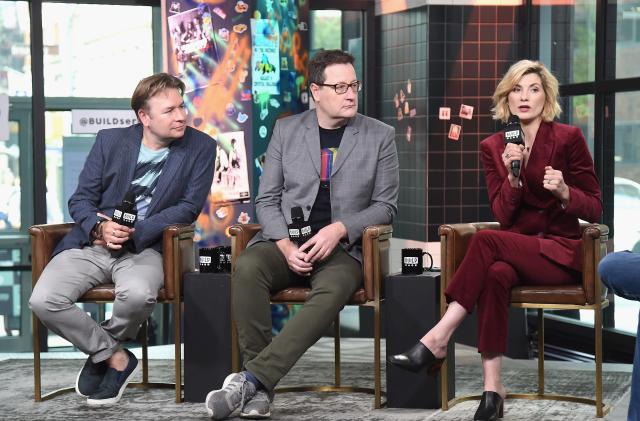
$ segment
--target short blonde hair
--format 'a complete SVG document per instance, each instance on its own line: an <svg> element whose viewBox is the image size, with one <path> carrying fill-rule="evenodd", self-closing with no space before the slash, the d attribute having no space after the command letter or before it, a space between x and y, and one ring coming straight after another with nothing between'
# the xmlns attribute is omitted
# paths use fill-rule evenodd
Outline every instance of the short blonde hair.
<svg viewBox="0 0 640 421"><path fill-rule="evenodd" d="M504 123L508 121L511 114L508 104L508 96L515 86L519 83L523 76L533 73L537 74L540 78L542 82L542 87L545 94L545 102L541 116L544 122L550 122L560 115L562 111L561 107L557 100L559 92L559 84L557 80L547 68L540 61L522 60L512 65L508 70L499 83L493 95L493 107L492 109L493 119L500 120Z"/></svg>

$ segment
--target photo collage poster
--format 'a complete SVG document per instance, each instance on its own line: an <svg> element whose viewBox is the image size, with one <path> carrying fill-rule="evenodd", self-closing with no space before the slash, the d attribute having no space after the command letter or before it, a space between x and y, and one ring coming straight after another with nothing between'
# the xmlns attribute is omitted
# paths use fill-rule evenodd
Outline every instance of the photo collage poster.
<svg viewBox="0 0 640 421"><path fill-rule="evenodd" d="M299 113L308 109L309 105L308 92L307 69L309 57L309 0L284 1L256 0L256 12L252 14L251 30L256 34L252 39L253 55L252 61L253 113L254 118L253 131L254 160L253 185L258 186L259 178L262 173L266 150L276 119L286 116Z"/></svg>
<svg viewBox="0 0 640 421"><path fill-rule="evenodd" d="M210 135L218 143L212 186L202 211L197 220L195 239L199 247L229 245L228 227L237 223L253 222L252 189L252 171L253 155L252 151L251 36L250 26L251 14L255 7L255 0L219 1L163 0L162 6L165 60L165 70L183 80L186 86L185 101L191 126Z"/></svg>
<svg viewBox="0 0 640 421"><path fill-rule="evenodd" d="M256 222L252 201L256 195L266 150L276 118L301 112L308 108L307 64L308 60L308 0L238 0L234 1L204 0L163 0L162 5L165 60L165 70L181 78L186 84L185 100L191 125L213 137L217 143L217 154L211 191L196 224L196 240L200 248L230 244L228 229L232 224ZM256 74L267 75L257 84L253 83ZM260 32L255 44L251 30Z"/></svg>

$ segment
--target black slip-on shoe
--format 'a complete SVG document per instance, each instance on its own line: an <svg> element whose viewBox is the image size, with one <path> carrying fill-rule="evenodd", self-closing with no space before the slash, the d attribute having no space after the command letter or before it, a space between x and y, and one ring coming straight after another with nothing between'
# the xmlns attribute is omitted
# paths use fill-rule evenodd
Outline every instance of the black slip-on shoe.
<svg viewBox="0 0 640 421"><path fill-rule="evenodd" d="M84 397L87 397L94 393L98 390L99 386L102 381L108 367L105 361L98 363L94 363L89 356L83 367L79 372L76 379L75 389L77 394Z"/></svg>
<svg viewBox="0 0 640 421"><path fill-rule="evenodd" d="M108 367L101 383L97 391L88 397L87 402L88 405L108 405L117 403L120 399L127 385L135 374L139 371L139 366L137 358L128 350L124 349L129 357L129 361L124 371L118 371L113 368Z"/></svg>

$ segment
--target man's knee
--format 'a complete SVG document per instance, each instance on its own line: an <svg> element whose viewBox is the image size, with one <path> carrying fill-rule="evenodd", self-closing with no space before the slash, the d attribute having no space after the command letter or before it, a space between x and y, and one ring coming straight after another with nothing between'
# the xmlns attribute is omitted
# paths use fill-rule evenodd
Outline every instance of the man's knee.
<svg viewBox="0 0 640 421"><path fill-rule="evenodd" d="M610 254L604 257L600 263L598 269L602 282L616 293L627 293L633 297L629 299L636 299L635 297L640 295L640 290L637 286L636 278L635 274L640 266L640 254L624 251Z"/></svg>
<svg viewBox="0 0 640 421"><path fill-rule="evenodd" d="M46 300L48 298L37 289L34 289L29 300L28 304L33 313L37 315L39 318L48 311Z"/></svg>
<svg viewBox="0 0 640 421"><path fill-rule="evenodd" d="M37 283L28 302L29 307L41 320L46 318L49 313L58 311L60 310L74 305L71 299L62 295L59 291L53 291L43 287L39 287Z"/></svg>
<svg viewBox="0 0 640 421"><path fill-rule="evenodd" d="M263 261L262 256L249 248L238 256L232 277L233 287L234 292L237 289L242 290L243 288L255 286L256 282L262 278L261 274L266 265L269 266L268 262Z"/></svg>
<svg viewBox="0 0 640 421"><path fill-rule="evenodd" d="M153 291L153 289L149 287L141 287L137 285L134 287L116 291L116 299L122 303L126 303L129 308L136 309L152 306L157 302L157 297L158 291Z"/></svg>
<svg viewBox="0 0 640 421"><path fill-rule="evenodd" d="M601 279L606 286L613 287L621 280L621 275L628 273L634 273L636 268L634 268L630 261L634 256L629 252L615 252L604 257L600 263L598 269Z"/></svg>
<svg viewBox="0 0 640 421"><path fill-rule="evenodd" d="M605 285L611 288L612 273L616 270L618 264L617 259L614 254L609 254L602 259L598 266L598 271L602 281Z"/></svg>
<svg viewBox="0 0 640 421"><path fill-rule="evenodd" d="M314 295L324 294L331 297L338 302L347 302L353 293L362 286L362 274L359 272L344 272L339 275L326 278L315 282L310 294L307 299L311 299Z"/></svg>

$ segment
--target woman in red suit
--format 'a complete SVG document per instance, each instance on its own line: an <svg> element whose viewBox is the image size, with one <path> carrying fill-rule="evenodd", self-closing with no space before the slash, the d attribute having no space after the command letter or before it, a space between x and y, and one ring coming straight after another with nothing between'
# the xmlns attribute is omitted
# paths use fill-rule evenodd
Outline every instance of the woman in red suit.
<svg viewBox="0 0 640 421"><path fill-rule="evenodd" d="M591 222L598 222L602 210L600 189L588 148L580 129L552 121L562 111L557 101L558 81L540 62L523 60L512 65L498 85L493 96L494 118L506 123L512 114L519 117L524 135L524 145L506 143L503 131L492 135L479 143L492 212L502 229L480 231L473 236L467 253L445 292L449 306L444 316L414 347L402 354L390 356L389 363L414 371L424 367L432 374L436 373L445 356L448 341L465 316L478 306L478 350L481 354L484 377L484 394L473 420L495 420L502 417L504 399L507 394L500 377L501 358L506 349L508 308L511 288L516 285L557 285L581 282L581 235L578 218ZM521 161L521 170L515 176L511 166L513 161Z"/></svg>

